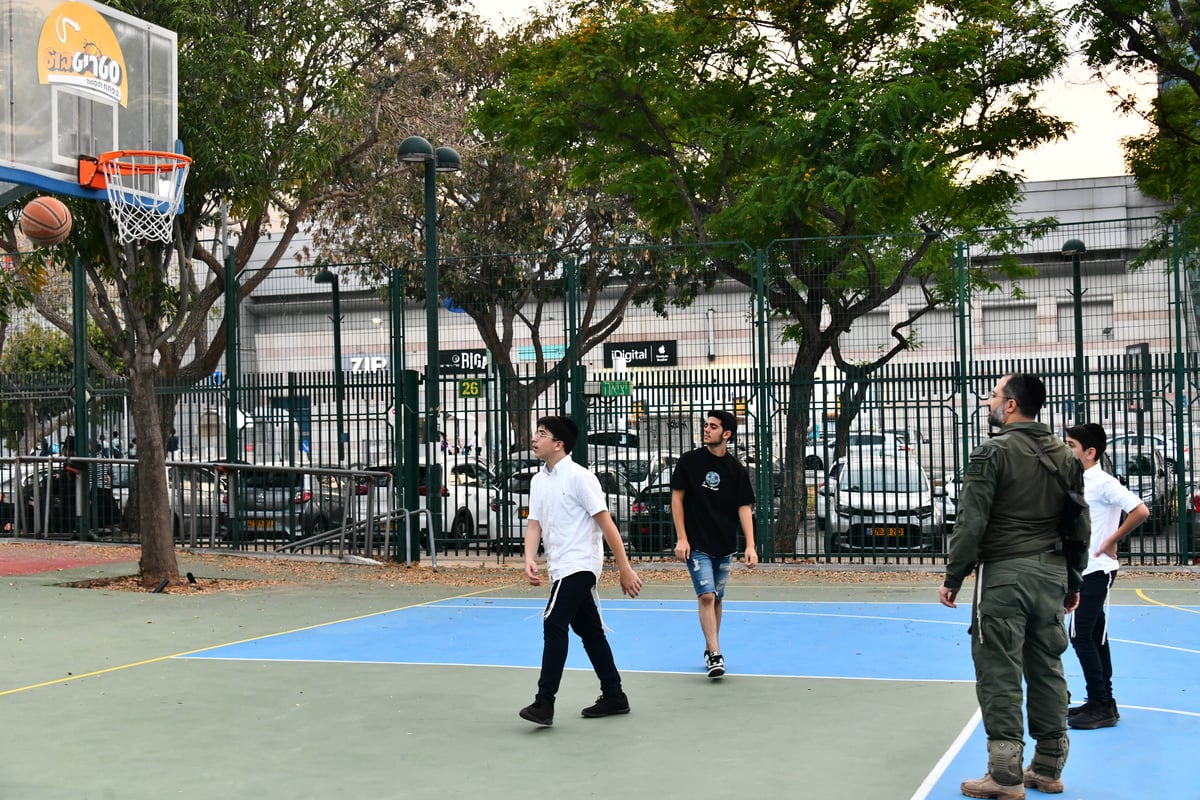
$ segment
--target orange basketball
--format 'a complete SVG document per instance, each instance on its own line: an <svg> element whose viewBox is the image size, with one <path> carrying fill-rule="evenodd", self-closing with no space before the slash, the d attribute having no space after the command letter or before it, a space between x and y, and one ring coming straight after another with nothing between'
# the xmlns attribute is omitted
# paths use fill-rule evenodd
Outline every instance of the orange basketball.
<svg viewBox="0 0 1200 800"><path fill-rule="evenodd" d="M59 200L53 197L38 197L28 203L23 209L20 216L20 226L25 236L39 246L53 246L64 240L70 232L72 225L72 217L66 206Z"/></svg>

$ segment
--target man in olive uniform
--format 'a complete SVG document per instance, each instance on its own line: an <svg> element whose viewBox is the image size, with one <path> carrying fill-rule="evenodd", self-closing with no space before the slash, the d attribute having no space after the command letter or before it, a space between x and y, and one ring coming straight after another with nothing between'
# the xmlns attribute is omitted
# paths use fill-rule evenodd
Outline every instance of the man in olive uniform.
<svg viewBox="0 0 1200 800"><path fill-rule="evenodd" d="M1071 556L1071 566L1061 552L1058 524L1067 494L1065 485L1083 493L1082 473L1069 448L1044 425L1035 421L1047 395L1042 381L1034 375L1012 374L1000 378L987 402L990 425L1001 431L972 451L960 495L945 577L938 600L952 609L965 577L976 570L976 584L970 631L979 705L988 739L988 775L961 783L961 792L968 797L1022 800L1027 785L1049 793L1063 792L1061 775L1069 749L1066 721L1068 694L1061 657L1068 645L1063 616L1080 602L1074 579L1086 564L1086 550ZM1030 765L1023 769L1024 732L1022 678L1028 688L1029 731L1037 746ZM1086 510L1073 524L1084 526L1079 533L1086 539L1090 523ZM1049 473L1051 462L1065 481ZM1039 450L1050 459L1048 465L1039 461Z"/></svg>

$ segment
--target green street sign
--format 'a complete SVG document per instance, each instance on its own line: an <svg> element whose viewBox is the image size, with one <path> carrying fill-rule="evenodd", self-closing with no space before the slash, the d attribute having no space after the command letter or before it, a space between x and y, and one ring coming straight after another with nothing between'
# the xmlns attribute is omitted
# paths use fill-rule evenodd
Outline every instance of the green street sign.
<svg viewBox="0 0 1200 800"><path fill-rule="evenodd" d="M627 397L631 395L631 381L601 381L600 397Z"/></svg>

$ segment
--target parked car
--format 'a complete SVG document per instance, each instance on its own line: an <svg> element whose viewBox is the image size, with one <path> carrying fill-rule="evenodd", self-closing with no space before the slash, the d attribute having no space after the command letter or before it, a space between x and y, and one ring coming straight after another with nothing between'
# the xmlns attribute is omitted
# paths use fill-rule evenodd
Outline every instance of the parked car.
<svg viewBox="0 0 1200 800"><path fill-rule="evenodd" d="M495 478L482 462L462 461L450 464L441 482L439 509L443 526L437 538L469 539L488 538L489 502L495 491ZM429 469L426 463L418 465L418 509L426 509ZM386 511L385 484L377 484L373 513L378 515ZM394 464L382 464L365 467L369 471L394 474ZM366 515L366 504L360 499L358 504L359 516ZM364 477L360 482L363 492L367 491L367 482ZM420 524L423 529L428 524L423 518Z"/></svg>
<svg viewBox="0 0 1200 800"><path fill-rule="evenodd" d="M127 502L134 476L135 467L131 464L119 464L103 464L99 466L100 474L97 481L98 485L105 486L112 490L114 498L123 510Z"/></svg>
<svg viewBox="0 0 1200 800"><path fill-rule="evenodd" d="M942 491L942 518L948 536L952 531L956 520L957 496L961 490L963 478L963 470L957 473L944 476L940 484ZM934 487L937 488L937 482Z"/></svg>
<svg viewBox="0 0 1200 800"><path fill-rule="evenodd" d="M676 538L671 510L671 486L666 483L654 483L640 490L635 497L631 507L628 528L628 545L633 552L652 553L674 550Z"/></svg>
<svg viewBox="0 0 1200 800"><path fill-rule="evenodd" d="M905 458L865 459L850 457L839 463L838 475L832 485L828 482L818 494L818 519L824 519L830 553L846 549L943 551L944 535L940 498L944 490L932 486L926 474L916 461Z"/></svg>
<svg viewBox="0 0 1200 800"><path fill-rule="evenodd" d="M540 468L541 461L529 453L524 453L514 453L499 459L493 473L494 482L498 485L516 473L531 469Z"/></svg>
<svg viewBox="0 0 1200 800"><path fill-rule="evenodd" d="M180 465L167 467L168 502L172 511L173 532L176 539L207 538L211 540L228 535L228 476L209 466Z"/></svg>
<svg viewBox="0 0 1200 800"><path fill-rule="evenodd" d="M1141 450L1156 448L1160 450L1169 468L1178 473L1176 469L1177 457L1177 448L1174 437L1148 433L1140 437L1133 433L1116 432L1109 435L1106 446L1106 452L1110 454L1118 451ZM1188 448L1185 443L1184 452L1184 467L1186 468L1188 452Z"/></svg>
<svg viewBox="0 0 1200 800"><path fill-rule="evenodd" d="M298 472L281 469L240 471L233 477L234 497L232 509L246 538L293 540L340 527L343 523L345 507L345 486L342 478L326 473Z"/></svg>
<svg viewBox="0 0 1200 800"><path fill-rule="evenodd" d="M496 541L523 541L529 512L530 483L541 467L514 474L499 484L496 493L490 502L491 518L489 522L489 532ZM636 491L620 472L612 469L594 470L606 498L606 503L624 542L628 543L628 527Z"/></svg>
<svg viewBox="0 0 1200 800"><path fill-rule="evenodd" d="M1120 440L1115 448L1106 449L1106 466L1111 465L1111 473L1143 500L1151 514L1151 519L1168 525L1175 517L1177 479L1175 472L1162 451L1152 440L1144 438L1140 441L1135 438Z"/></svg>
<svg viewBox="0 0 1200 800"><path fill-rule="evenodd" d="M639 490L653 482L665 472L669 475L677 459L676 456L631 450L624 453L616 454L609 452L593 463L594 470L606 470L610 469L622 472L624 476L635 489Z"/></svg>
<svg viewBox="0 0 1200 800"><path fill-rule="evenodd" d="M23 529L27 533L74 532L76 528L76 482L87 475L63 464L56 463L48 466L43 466L23 477L21 483L21 499L24 509ZM88 508L91 530L116 527L121 521L121 511L111 489L106 486L93 486L88 489Z"/></svg>

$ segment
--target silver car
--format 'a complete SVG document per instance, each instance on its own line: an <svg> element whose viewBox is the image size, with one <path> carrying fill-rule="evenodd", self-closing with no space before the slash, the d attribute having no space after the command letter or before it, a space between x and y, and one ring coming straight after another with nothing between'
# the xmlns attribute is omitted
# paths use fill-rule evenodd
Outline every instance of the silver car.
<svg viewBox="0 0 1200 800"><path fill-rule="evenodd" d="M944 490L932 486L926 474L916 461L905 458L871 459L864 460L850 457L836 463L837 472L819 491L817 499L818 525L822 523L827 533L829 551L852 550L896 550L940 552L944 550L943 509L940 499Z"/></svg>

